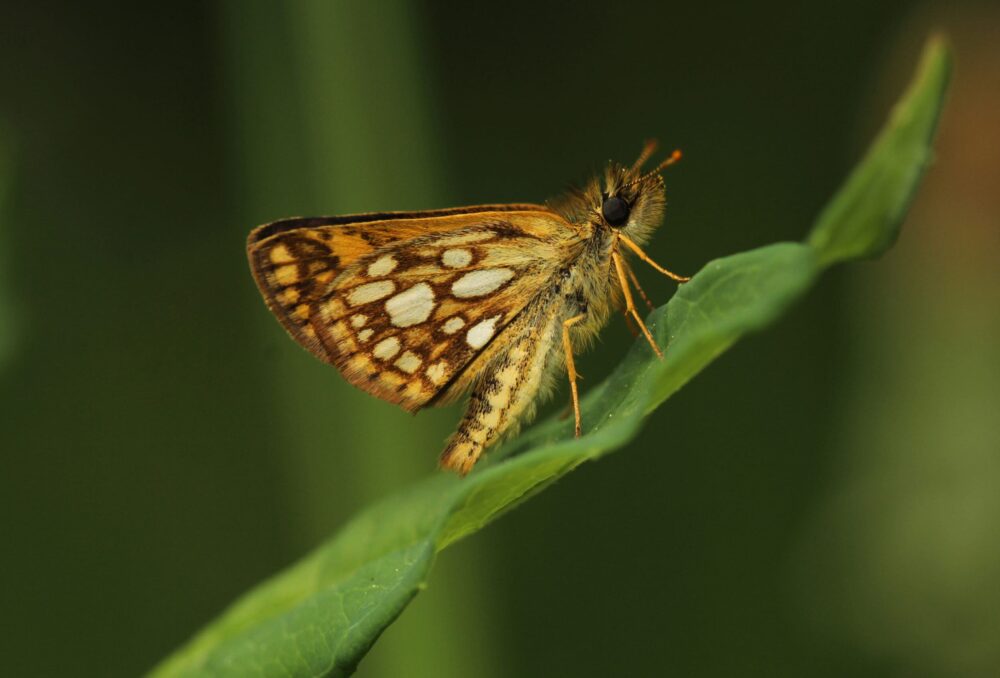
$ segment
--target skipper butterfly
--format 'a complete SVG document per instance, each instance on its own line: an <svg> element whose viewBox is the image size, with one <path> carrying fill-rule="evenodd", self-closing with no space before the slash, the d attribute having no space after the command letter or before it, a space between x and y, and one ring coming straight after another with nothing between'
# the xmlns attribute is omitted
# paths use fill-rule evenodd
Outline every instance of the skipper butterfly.
<svg viewBox="0 0 1000 678"><path fill-rule="evenodd" d="M465 476L488 447L532 416L541 396L551 390L554 375L564 367L569 378L577 437L582 431L573 351L593 339L617 307L641 330L655 354L663 355L635 307L630 284L646 299L628 262L631 254L677 282L689 280L659 266L641 249L662 221L666 199L661 170L680 159L678 150L648 173L641 170L657 146L649 141L631 168L611 162L601 176L545 205L525 204L484 205L430 211L374 213L344 216L284 219L255 228L248 237L247 251L252 273L268 307L297 342L323 361L335 366L352 385L414 413L424 407L451 403L471 389L467 410L441 457L441 465Z"/></svg>

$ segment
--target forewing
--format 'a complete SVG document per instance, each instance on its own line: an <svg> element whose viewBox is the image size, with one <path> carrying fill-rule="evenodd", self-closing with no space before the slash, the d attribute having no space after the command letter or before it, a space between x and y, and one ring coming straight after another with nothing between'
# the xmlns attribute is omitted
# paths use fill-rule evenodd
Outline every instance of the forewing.
<svg viewBox="0 0 1000 678"><path fill-rule="evenodd" d="M270 234L249 243L251 264L266 301L295 339L320 358L337 366L348 381L374 395L413 411L428 403L461 374L470 361L486 347L566 262L575 233L570 225L553 212L534 206L520 211L483 210L412 219L367 222L358 226L336 225L309 226Z"/></svg>
<svg viewBox="0 0 1000 678"><path fill-rule="evenodd" d="M456 208L435 211L374 213L326 217L293 217L259 226L248 235L247 252L252 274L268 306L292 337L318 358L332 364L335 358L320 339L311 322L313 308L327 293L332 282L357 260L378 250L410 239L467 227L481 220L475 215L490 215L512 211L534 211L547 209L536 205L499 205Z"/></svg>

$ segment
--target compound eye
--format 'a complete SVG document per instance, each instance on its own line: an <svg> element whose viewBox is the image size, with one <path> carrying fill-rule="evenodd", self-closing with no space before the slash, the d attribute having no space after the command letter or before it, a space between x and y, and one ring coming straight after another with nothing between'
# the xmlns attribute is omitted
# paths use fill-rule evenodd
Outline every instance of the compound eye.
<svg viewBox="0 0 1000 678"><path fill-rule="evenodd" d="M612 196L604 199L602 206L602 215L609 225L618 227L627 222L629 217L630 209L628 203L620 198Z"/></svg>

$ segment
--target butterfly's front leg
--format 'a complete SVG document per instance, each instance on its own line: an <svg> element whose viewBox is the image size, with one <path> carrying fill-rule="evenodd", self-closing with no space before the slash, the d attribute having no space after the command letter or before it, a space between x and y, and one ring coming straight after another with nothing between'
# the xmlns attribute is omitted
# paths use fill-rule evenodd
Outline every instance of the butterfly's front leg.
<svg viewBox="0 0 1000 678"><path fill-rule="evenodd" d="M558 340L562 317L554 306L545 304L524 314L494 340L502 343L503 348L487 368L472 390L467 410L456 432L452 437L441 457L441 466L465 475L470 471L485 449L495 442L523 418L534 411L539 391L545 378L545 370L549 354Z"/></svg>
<svg viewBox="0 0 1000 678"><path fill-rule="evenodd" d="M657 357L662 359L663 355L642 318L635 307L634 301L631 293L625 271L625 265L621 256L617 251L612 251L611 256L612 260L625 301L626 313L631 316L638 325Z"/></svg>

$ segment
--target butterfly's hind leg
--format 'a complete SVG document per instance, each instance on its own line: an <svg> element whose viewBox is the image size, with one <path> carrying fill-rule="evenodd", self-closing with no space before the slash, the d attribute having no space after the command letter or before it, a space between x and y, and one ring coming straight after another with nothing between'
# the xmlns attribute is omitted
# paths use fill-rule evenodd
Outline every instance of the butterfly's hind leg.
<svg viewBox="0 0 1000 678"><path fill-rule="evenodd" d="M568 319L562 323L562 340L565 357L565 362L571 390L572 406L575 419L575 437L580 438L582 429L581 422L581 413L580 409L577 382L578 375L575 368L572 345L569 332L570 327L579 322L585 318L585 314L579 314Z"/></svg>

